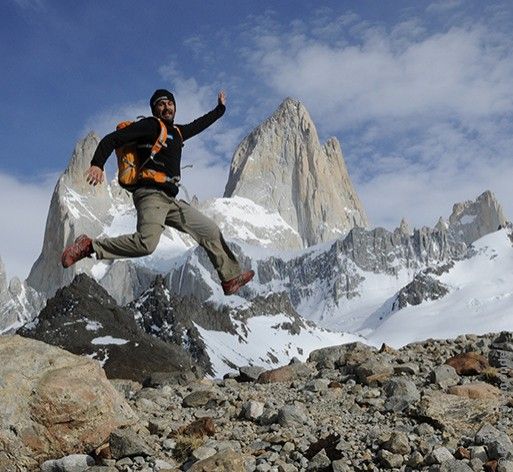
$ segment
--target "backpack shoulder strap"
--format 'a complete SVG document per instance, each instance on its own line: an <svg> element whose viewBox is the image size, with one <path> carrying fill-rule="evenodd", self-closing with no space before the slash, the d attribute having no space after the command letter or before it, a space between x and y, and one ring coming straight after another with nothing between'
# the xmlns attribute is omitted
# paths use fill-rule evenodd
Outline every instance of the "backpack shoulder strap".
<svg viewBox="0 0 513 472"><path fill-rule="evenodd" d="M182 133L180 129L177 125L173 125L174 128L177 132L180 137L181 143L182 141L182 147L184 142L184 141Z"/></svg>
<svg viewBox="0 0 513 472"><path fill-rule="evenodd" d="M163 121L158 118L155 117L159 123L160 127L160 132L158 137L151 149L150 155L150 159L154 159L153 158L162 148L167 146L166 143L167 138L168 134L167 129Z"/></svg>

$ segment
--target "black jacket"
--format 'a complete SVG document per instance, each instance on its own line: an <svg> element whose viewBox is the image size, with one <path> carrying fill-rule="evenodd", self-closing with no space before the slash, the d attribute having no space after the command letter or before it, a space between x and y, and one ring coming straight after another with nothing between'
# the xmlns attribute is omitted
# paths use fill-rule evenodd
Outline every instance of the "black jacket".
<svg viewBox="0 0 513 472"><path fill-rule="evenodd" d="M168 132L167 147L163 147L153 160L148 161L145 167L165 172L171 178L180 176L182 147L183 142L174 126L179 128L184 141L198 134L211 125L224 114L225 108L224 104L219 104L213 110L190 123L185 125L166 123ZM139 147L138 151L143 163L149 155L151 146L155 143L160 132L160 126L157 120L151 117L139 120L124 128L113 132L105 136L100 142L94 154L91 165L97 166L103 169L104 165L108 158L115 149L129 143L136 142ZM178 187L169 181L164 184L146 181L140 181L133 188L147 187L165 190L170 195L175 197L178 192Z"/></svg>

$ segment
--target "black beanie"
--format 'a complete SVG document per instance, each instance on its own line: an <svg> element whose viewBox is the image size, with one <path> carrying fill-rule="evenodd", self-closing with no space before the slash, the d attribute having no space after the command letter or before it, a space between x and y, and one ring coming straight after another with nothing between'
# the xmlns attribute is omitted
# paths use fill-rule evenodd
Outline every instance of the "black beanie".
<svg viewBox="0 0 513 472"><path fill-rule="evenodd" d="M167 99L173 102L176 108L176 104L175 99L172 93L167 90L163 89L157 89L153 94L150 99L150 106L153 113L154 107L160 99Z"/></svg>

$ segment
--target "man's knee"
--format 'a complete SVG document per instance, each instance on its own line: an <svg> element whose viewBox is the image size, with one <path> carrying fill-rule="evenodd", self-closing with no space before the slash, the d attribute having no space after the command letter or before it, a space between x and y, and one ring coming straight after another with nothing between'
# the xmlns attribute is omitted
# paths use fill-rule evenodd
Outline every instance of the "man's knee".
<svg viewBox="0 0 513 472"><path fill-rule="evenodd" d="M138 256L144 256L149 255L153 253L157 247L160 237L151 236L151 237L139 234L137 244Z"/></svg>

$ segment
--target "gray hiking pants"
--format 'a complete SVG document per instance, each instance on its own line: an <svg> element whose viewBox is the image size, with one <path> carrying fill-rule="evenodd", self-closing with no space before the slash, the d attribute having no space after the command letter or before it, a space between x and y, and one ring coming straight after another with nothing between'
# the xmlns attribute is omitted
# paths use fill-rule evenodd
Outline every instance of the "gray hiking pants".
<svg viewBox="0 0 513 472"><path fill-rule="evenodd" d="M94 239L92 245L98 259L111 259L146 256L152 253L156 248L166 225L191 235L206 251L210 260L214 266L223 282L238 276L242 272L234 255L225 242L219 228L216 223L185 202L169 196L163 191L145 188L139 188L133 194L133 199L137 212L137 227L135 233L111 238Z"/></svg>

